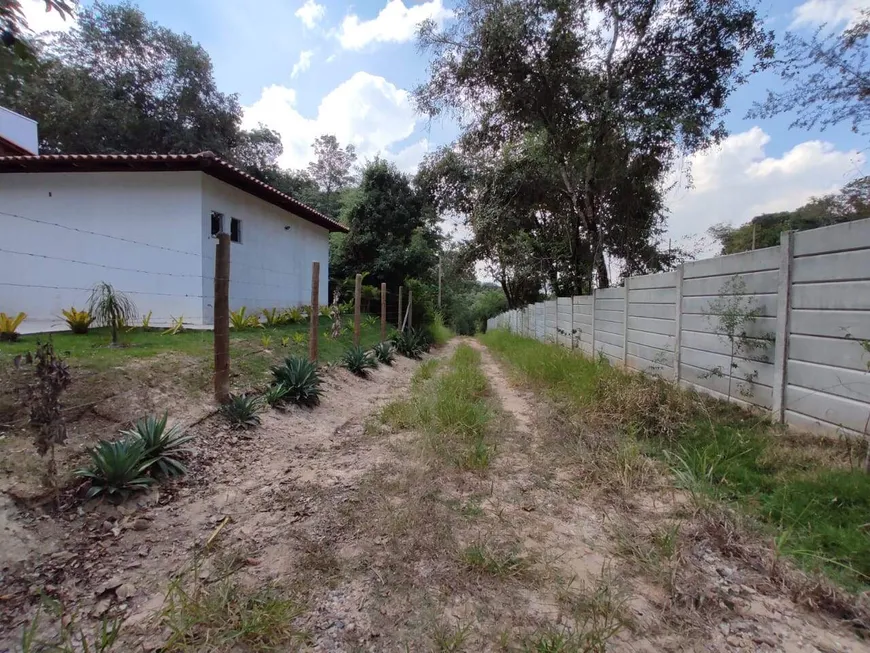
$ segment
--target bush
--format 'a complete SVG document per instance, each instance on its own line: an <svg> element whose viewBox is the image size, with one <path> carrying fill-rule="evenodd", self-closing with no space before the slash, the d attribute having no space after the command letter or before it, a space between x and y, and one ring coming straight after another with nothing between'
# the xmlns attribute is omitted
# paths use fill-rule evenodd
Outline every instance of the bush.
<svg viewBox="0 0 870 653"><path fill-rule="evenodd" d="M385 341L377 344L373 349L373 353L378 362L387 365L391 365L395 359L396 348L390 341Z"/></svg>
<svg viewBox="0 0 870 653"><path fill-rule="evenodd" d="M185 474L187 470L179 459L188 451L183 445L193 439L193 435L186 435L180 425L176 425L167 430L168 412L160 418L149 416L137 421L134 429L120 432L132 441L142 442L144 459L154 475L173 476L179 476Z"/></svg>
<svg viewBox="0 0 870 653"><path fill-rule="evenodd" d="M66 322L73 334L86 334L95 318L91 316L89 312L85 310L80 311L72 307L68 310L64 309L61 312Z"/></svg>
<svg viewBox="0 0 870 653"><path fill-rule="evenodd" d="M264 401L270 406L274 407L285 401L289 391L288 387L283 383L277 383L270 386L263 395Z"/></svg>
<svg viewBox="0 0 870 653"><path fill-rule="evenodd" d="M222 406L220 410L230 423L232 428L245 430L245 429L258 426L261 421L259 413L262 411L263 401L261 397L254 395L233 395L230 395L230 401Z"/></svg>
<svg viewBox="0 0 870 653"><path fill-rule="evenodd" d="M145 448L143 442L138 440L101 441L89 451L92 463L89 467L76 470L75 475L90 479L92 484L85 497L90 498L103 494L114 500L125 500L132 492L145 489L155 481L146 474L150 463L144 457Z"/></svg>
<svg viewBox="0 0 870 653"><path fill-rule="evenodd" d="M322 392L321 387L322 381L316 364L303 357L292 356L286 358L283 365L273 367L272 372L276 383L285 385L287 389L286 400L302 405L315 405L319 402Z"/></svg>
<svg viewBox="0 0 870 653"><path fill-rule="evenodd" d="M393 342L397 351L404 356L414 359L418 359L430 349L424 333L414 329L409 328L402 332L396 332L393 336Z"/></svg>
<svg viewBox="0 0 870 653"><path fill-rule="evenodd" d="M344 354L342 358L342 365L352 373L365 378L368 374L368 370L373 369L377 367L377 359L369 352L359 346L351 346Z"/></svg>

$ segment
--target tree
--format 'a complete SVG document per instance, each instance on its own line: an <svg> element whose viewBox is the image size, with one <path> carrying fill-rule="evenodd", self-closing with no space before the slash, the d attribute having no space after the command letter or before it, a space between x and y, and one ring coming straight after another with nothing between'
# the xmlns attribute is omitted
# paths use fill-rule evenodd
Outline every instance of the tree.
<svg viewBox="0 0 870 653"><path fill-rule="evenodd" d="M720 120L726 98L745 77L740 72L745 53L752 52L761 63L771 56L770 37L750 3L739 0L467 0L456 10L456 20L442 33L431 20L420 29L420 45L433 54L429 81L415 91L419 109L432 116L451 111L462 121L464 149L495 158L503 146L531 140L537 144L535 158L546 160L548 176L558 182L558 204L567 208L549 214L564 246L556 255L572 274L571 291L580 292L580 273L590 266L601 288L609 285L605 254L637 258L636 243L647 245L663 222L661 182L676 154L693 152L722 138L726 134Z"/></svg>
<svg viewBox="0 0 870 653"><path fill-rule="evenodd" d="M0 44L18 58L29 58L33 53L33 45L26 35L28 27L20 0L0 0ZM72 7L67 0L44 0L46 12L56 11L65 20L72 15Z"/></svg>
<svg viewBox="0 0 870 653"><path fill-rule="evenodd" d="M377 287L384 282L394 289L411 277L424 281L432 281L436 270L439 236L435 227L435 213L426 204L422 195L413 189L407 177L392 164L376 158L364 168L359 188L343 213L349 230L331 265L336 277L348 277L363 272L368 272L367 283Z"/></svg>
<svg viewBox="0 0 870 653"><path fill-rule="evenodd" d="M283 146L280 135L281 134L261 124L256 129L241 132L235 146L229 154L230 160L244 171L269 184L282 173L276 162L283 152Z"/></svg>
<svg viewBox="0 0 870 653"><path fill-rule="evenodd" d="M38 50L35 64L23 67L3 56L0 77L5 105L40 122L41 149L45 152L103 153L108 152L159 153L197 152L208 150L227 156L239 142L241 110L237 97L217 91L209 55L187 35L180 35L147 20L140 10L130 5L111 5L97 2L79 10L77 23L68 34L60 34Z"/></svg>
<svg viewBox="0 0 870 653"><path fill-rule="evenodd" d="M340 208L336 199L336 193L349 185L352 180L351 168L356 160L355 148L352 144L342 148L335 136L326 134L319 137L314 141L315 160L308 165L308 174L315 182L324 195L324 202L327 206L327 212L331 215L337 215Z"/></svg>
<svg viewBox="0 0 870 653"><path fill-rule="evenodd" d="M756 216L749 222L738 227L722 224L710 228L710 234L720 242L722 255L779 245L781 233L789 230L802 231L870 217L870 177L862 177L851 182L838 192L818 198L813 198L806 204L794 210Z"/></svg>
<svg viewBox="0 0 870 653"><path fill-rule="evenodd" d="M754 105L747 116L751 118L767 118L786 112L795 112L796 116L790 126L806 129L824 128L844 122L850 123L853 132L867 136L867 124L870 119L870 69L868 65L870 25L870 9L864 9L857 20L845 30L838 33L829 31L827 26L822 26L808 39L791 32L786 34L783 42L777 49L777 58L774 65L786 87L780 91L769 91L765 101Z"/></svg>

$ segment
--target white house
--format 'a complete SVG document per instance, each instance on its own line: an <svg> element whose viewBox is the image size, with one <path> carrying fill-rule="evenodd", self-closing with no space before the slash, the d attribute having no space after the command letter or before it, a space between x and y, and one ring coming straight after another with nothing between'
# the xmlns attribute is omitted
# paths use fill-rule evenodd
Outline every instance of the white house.
<svg viewBox="0 0 870 653"><path fill-rule="evenodd" d="M320 261L320 303L327 302L329 233L347 231L341 224L223 161L209 152L187 155L74 155L0 156L0 312L29 314L22 331L61 328L60 311L69 307L84 308L92 285L105 280L131 297L142 315L151 312L155 326L183 316L185 324L212 325L216 232L231 233L230 309L245 306L252 310L310 303L312 261Z"/></svg>

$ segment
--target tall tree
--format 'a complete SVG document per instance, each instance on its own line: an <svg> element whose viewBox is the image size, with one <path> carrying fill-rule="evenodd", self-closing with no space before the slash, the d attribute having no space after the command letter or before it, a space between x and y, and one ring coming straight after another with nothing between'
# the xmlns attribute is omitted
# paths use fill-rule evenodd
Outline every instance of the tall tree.
<svg viewBox="0 0 870 653"><path fill-rule="evenodd" d="M605 254L633 256L632 243L647 243L663 220L660 184L665 172L678 152L692 152L720 139L725 132L720 120L726 98L743 77L740 72L745 53L752 52L760 62L771 56L770 35L763 30L751 0L466 0L457 9L456 20L443 32L432 21L421 27L420 45L433 54L429 81L415 92L420 109L433 116L449 110L462 120L464 147L494 157L506 143L517 143L530 136L539 140L559 183L559 193L568 210L552 214L564 239L566 267L579 272L591 261L599 287L609 285ZM580 292L579 274L573 274L571 291Z"/></svg>
<svg viewBox="0 0 870 653"><path fill-rule="evenodd" d="M827 26L820 27L809 39L791 31L785 35L783 42L777 49L777 58L774 65L785 85L783 90L769 91L765 102L755 104L749 114L749 118L767 118L786 112L795 112L795 118L790 126L805 129L824 128L844 122L849 123L854 132L866 136L870 117L870 9L865 9L847 29L838 32L829 30Z"/></svg>
<svg viewBox="0 0 870 653"><path fill-rule="evenodd" d="M29 29L20 0L0 0L0 44L11 51L16 57L25 58L32 54L33 48L28 33ZM62 18L67 19L72 15L73 9L71 3L67 0L44 0L46 12L56 11Z"/></svg>
<svg viewBox="0 0 870 653"><path fill-rule="evenodd" d="M409 277L431 281L436 270L439 237L435 225L435 214L405 176L392 164L377 158L364 167L360 186L343 213L349 229L331 265L336 276L348 276L368 271L367 282L376 286L384 281L391 289L401 285Z"/></svg>
<svg viewBox="0 0 870 653"><path fill-rule="evenodd" d="M335 136L327 134L318 137L314 142L315 159L308 165L308 174L317 184L324 196L327 212L333 215L337 215L340 208L337 193L348 186L352 180L352 167L357 158L353 144L342 148Z"/></svg>
<svg viewBox="0 0 870 653"><path fill-rule="evenodd" d="M181 35L147 20L141 11L129 4L113 5L96 2L79 10L77 23L68 34L57 35L38 51L39 62L23 69L4 57L0 66L0 78L6 106L40 121L41 149L50 152L98 153L106 152L171 153L210 150L227 156L238 143L241 110L237 97L217 91L209 55L187 35Z"/></svg>

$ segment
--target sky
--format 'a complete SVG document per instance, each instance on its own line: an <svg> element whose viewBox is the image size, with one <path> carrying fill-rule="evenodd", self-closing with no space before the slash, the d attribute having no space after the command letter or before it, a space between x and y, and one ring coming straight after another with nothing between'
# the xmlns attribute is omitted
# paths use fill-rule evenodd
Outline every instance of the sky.
<svg viewBox="0 0 870 653"><path fill-rule="evenodd" d="M451 0L361 0L353 4L321 0L137 0L148 18L173 30L190 34L211 56L219 89L237 94L244 109L244 126L250 128L262 123L280 132L285 151L279 163L290 168L305 167L314 155L310 145L321 133L335 134L341 143L353 143L362 160L379 155L394 161L403 170L412 174L425 154L455 139L457 127L448 121L432 121L415 113L412 90L426 79L428 58L415 47L415 25L430 18L443 25L452 20ZM741 224L759 213L797 208L811 197L833 192L855 177L868 174L865 145L845 124L821 132L790 129L791 115L765 120L748 120L746 110L780 84L774 73L756 75L729 98L725 123L730 134L720 145L683 159L671 174L676 186L669 195L668 237L678 243L719 223ZM778 36L788 30L810 33L826 23L826 29L842 30L870 0L763 0L759 11ZM35 31L69 28L55 13L46 14L42 0L22 0L29 23Z"/></svg>

